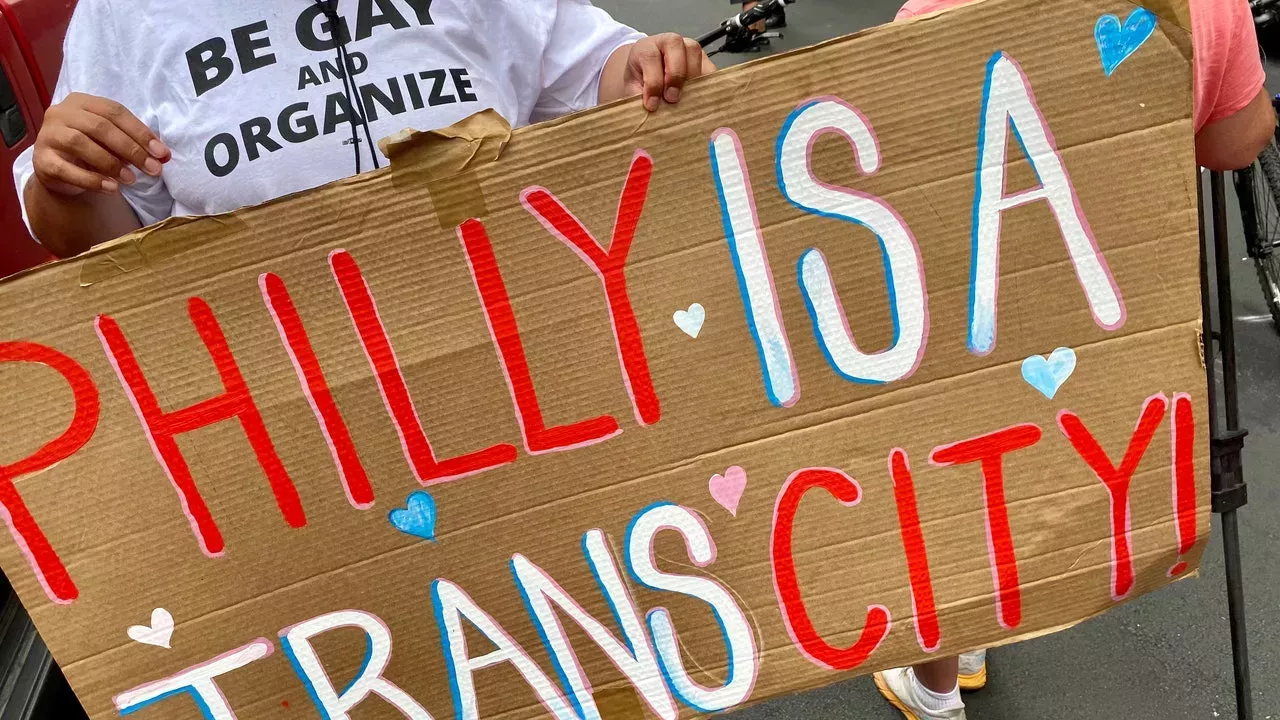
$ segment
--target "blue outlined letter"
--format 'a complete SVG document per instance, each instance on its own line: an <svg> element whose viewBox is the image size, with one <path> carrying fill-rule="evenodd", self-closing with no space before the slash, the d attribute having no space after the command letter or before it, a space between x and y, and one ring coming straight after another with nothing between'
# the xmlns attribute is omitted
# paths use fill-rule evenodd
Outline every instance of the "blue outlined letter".
<svg viewBox="0 0 1280 720"><path fill-rule="evenodd" d="M738 136L730 129L722 128L713 133L710 145L712 173L716 183L725 234L734 263L749 329L755 342L762 367L766 394L772 404L779 407L790 407L798 401L800 393L797 373L782 318L772 273L764 246L748 172Z"/></svg>
<svg viewBox="0 0 1280 720"><path fill-rule="evenodd" d="M433 720L432 715L403 690L381 676L390 660L392 647L391 632L380 619L370 613L358 610L344 610L321 615L281 631L280 635L284 652L324 720L350 720L349 712L372 694L377 694L409 720ZM341 692L335 688L311 643L311 637L338 628L357 628L365 633L367 646L364 660L356 675Z"/></svg>
<svg viewBox="0 0 1280 720"><path fill-rule="evenodd" d="M237 717L215 682L217 677L246 666L273 653L275 646L266 638L259 638L249 644L201 664L191 667L168 678L143 685L115 696L113 701L121 716L126 716L168 698L180 695L190 695L195 701L205 720L237 720Z"/></svg>
<svg viewBox="0 0 1280 720"><path fill-rule="evenodd" d="M728 671L725 683L720 688L707 688L695 682L685 668L676 631L666 608L655 608L648 613L647 621L656 646L662 670L672 688L681 701L703 713L711 713L731 708L749 699L758 671L755 633L744 612L728 591L714 580L704 577L671 574L658 569L653 554L655 536L662 530L672 530L680 534L687 548L690 561L700 569L715 561L716 548L709 532L700 517L689 509L668 503L661 503L645 509L633 519L627 533L625 548L629 571L636 580L650 589L681 594L699 599L711 606L724 638L728 653Z"/></svg>
<svg viewBox="0 0 1280 720"><path fill-rule="evenodd" d="M589 720L602 720L592 695L590 683L556 614L557 607L577 624L632 684L656 715L664 720L676 720L678 711L665 683L656 657L637 609L624 583L601 530L596 529L584 534L583 548L597 582L623 632L624 644L576 602L542 569L520 554L513 556L511 564L517 587L563 682L567 685L580 716Z"/></svg>
<svg viewBox="0 0 1280 720"><path fill-rule="evenodd" d="M857 110L838 98L828 97L803 102L786 121L777 142L776 173L780 189L789 202L806 212L855 224L869 230L879 240L894 331L891 345L881 352L869 353L857 347L823 253L811 248L801 255L798 267L799 282L820 346L831 367L846 380L862 383L889 383L911 376L925 353L929 322L923 267L916 241L905 222L887 202L875 196L823 183L813 175L810 153L815 140L828 133L842 134L852 147L855 165L862 174L873 175L879 170L881 158L877 139L868 121Z"/></svg>

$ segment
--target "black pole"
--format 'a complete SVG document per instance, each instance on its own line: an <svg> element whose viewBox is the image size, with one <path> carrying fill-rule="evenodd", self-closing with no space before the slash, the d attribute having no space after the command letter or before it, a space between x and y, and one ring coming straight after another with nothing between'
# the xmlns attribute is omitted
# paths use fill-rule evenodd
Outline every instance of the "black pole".
<svg viewBox="0 0 1280 720"><path fill-rule="evenodd" d="M1236 357L1234 336L1233 305L1231 290L1230 266L1224 173L1214 172L1211 176L1211 190L1213 207L1215 260L1216 270L1220 344L1223 363L1223 399L1225 407L1226 431L1231 432L1237 430L1239 425Z"/></svg>
<svg viewBox="0 0 1280 720"><path fill-rule="evenodd" d="M1204 197L1203 182L1198 182L1197 187L1201 220L1199 225L1200 249L1200 273L1202 316L1202 345L1205 358L1209 435L1211 439L1216 437L1218 433L1217 402L1217 387L1215 367L1215 336L1212 304L1208 271L1210 248L1206 224L1203 219ZM1217 488L1217 461L1213 460L1211 470L1213 489Z"/></svg>
<svg viewBox="0 0 1280 720"><path fill-rule="evenodd" d="M1230 629L1232 644L1237 714L1238 720L1252 720L1253 716L1238 526L1236 511L1247 502L1247 489L1242 476L1242 456L1243 440L1247 433L1239 428L1238 394L1224 178L1223 173L1213 172L1210 179L1213 229L1214 262L1218 316L1218 326L1215 334L1208 293L1208 254L1203 221L1201 227L1202 247L1201 264L1203 322L1210 406L1212 510L1221 516ZM1219 426L1217 415L1214 339L1222 359L1223 376L1222 393L1225 415L1225 433Z"/></svg>

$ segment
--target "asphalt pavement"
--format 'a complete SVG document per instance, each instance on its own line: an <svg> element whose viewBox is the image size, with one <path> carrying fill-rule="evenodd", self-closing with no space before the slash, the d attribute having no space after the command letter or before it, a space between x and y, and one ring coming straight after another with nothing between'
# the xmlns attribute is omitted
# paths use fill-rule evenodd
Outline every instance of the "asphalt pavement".
<svg viewBox="0 0 1280 720"><path fill-rule="evenodd" d="M1133 719L1194 720L1236 717L1236 711L1220 526L1215 516L1214 533L1198 578L1178 583L1069 630L993 651L989 659L991 678L986 690L966 696L969 718L1011 720ZM1280 336L1272 326L1241 237L1238 211L1229 197L1233 293L1242 425L1250 431L1243 459L1250 501L1239 514L1255 719L1280 720L1280 480ZM726 716L735 720L901 720L901 715L881 700L869 678L857 678L804 694L776 699ZM890 21L900 4L894 0L802 0L790 10L785 39L773 41L770 52L789 50ZM594 0L619 18L646 32L676 31L693 37L715 28L734 8L722 0ZM720 55L715 58L722 67L758 56ZM1280 63L1269 68L1271 90L1280 92Z"/></svg>

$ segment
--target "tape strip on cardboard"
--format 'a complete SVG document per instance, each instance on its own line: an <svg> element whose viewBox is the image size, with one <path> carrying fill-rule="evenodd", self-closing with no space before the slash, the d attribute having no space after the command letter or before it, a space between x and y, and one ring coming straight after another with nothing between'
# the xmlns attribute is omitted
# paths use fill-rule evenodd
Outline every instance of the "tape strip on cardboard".
<svg viewBox="0 0 1280 720"><path fill-rule="evenodd" d="M399 187L425 187L430 196L441 229L450 230L469 218L479 218L488 214L485 198L476 170L498 159L511 138L511 128L504 118L492 109L486 109L447 128L425 132L406 130L381 140L379 145L383 153L390 159L393 184Z"/></svg>

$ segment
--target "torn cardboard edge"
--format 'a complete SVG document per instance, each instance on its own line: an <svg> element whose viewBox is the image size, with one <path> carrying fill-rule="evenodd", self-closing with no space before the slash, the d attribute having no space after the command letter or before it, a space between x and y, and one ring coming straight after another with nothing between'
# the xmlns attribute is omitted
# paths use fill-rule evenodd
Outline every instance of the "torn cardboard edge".
<svg viewBox="0 0 1280 720"><path fill-rule="evenodd" d="M422 182L431 197L441 229L450 229L470 217L483 218L489 211L475 170L498 160L514 135L537 128L544 129L577 120L586 114L629 103L646 112L636 96L593 107L541 123L514 129L494 109L487 109L442 129L423 131L407 128L379 141L379 147L391 161L390 168L363 173L269 200L263 203L212 215L171 217L111 241L96 246L73 258L64 258L14 274L2 280L17 279L46 268L71 262L85 262L80 277L80 287L87 287L176 256L188 248L165 248L169 231L206 218L234 228L239 215L251 209L273 206L322 187L344 187L381 178L382 172L392 172L396 185ZM967 4L850 33L786 53L760 58L715 72L717 79L738 75L751 76L758 64L820 51L828 46L918 22L929 22L946 13L965 10L989 0L976 0ZM1163 33L1191 63L1190 13L1188 0L1124 0L1135 7L1143 7L1188 32L1181 38L1162 29ZM687 91L711 76L704 76L690 80ZM397 165L415 165L412 172L397 170ZM642 121L633 134L644 128Z"/></svg>

